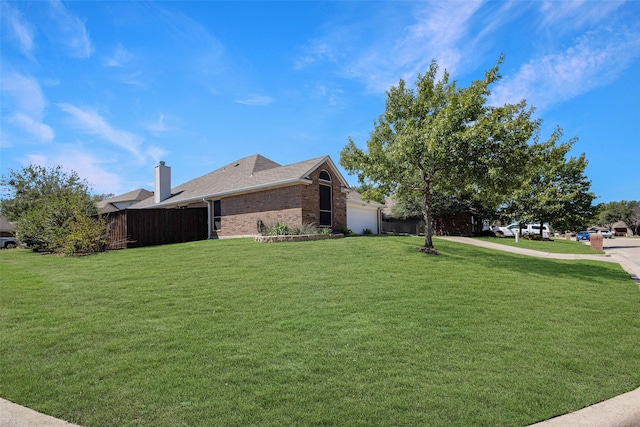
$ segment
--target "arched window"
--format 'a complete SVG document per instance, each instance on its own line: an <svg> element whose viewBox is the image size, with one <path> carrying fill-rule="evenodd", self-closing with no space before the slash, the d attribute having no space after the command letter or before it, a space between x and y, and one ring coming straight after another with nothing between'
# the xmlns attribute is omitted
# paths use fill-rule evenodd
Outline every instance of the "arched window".
<svg viewBox="0 0 640 427"><path fill-rule="evenodd" d="M319 203L320 209L319 222L319 226L324 227L332 227L332 186L320 183L319 188ZM326 170L320 171L319 180L330 183L332 178Z"/></svg>

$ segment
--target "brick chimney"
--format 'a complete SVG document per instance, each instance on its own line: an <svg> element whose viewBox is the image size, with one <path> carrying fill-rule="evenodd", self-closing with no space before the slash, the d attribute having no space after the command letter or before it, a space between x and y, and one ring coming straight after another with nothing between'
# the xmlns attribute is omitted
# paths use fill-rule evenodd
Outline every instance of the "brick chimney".
<svg viewBox="0 0 640 427"><path fill-rule="evenodd" d="M154 199L154 203L159 203L165 200L171 196L171 168L165 165L165 161L160 161L159 165L155 166L154 171L155 178Z"/></svg>

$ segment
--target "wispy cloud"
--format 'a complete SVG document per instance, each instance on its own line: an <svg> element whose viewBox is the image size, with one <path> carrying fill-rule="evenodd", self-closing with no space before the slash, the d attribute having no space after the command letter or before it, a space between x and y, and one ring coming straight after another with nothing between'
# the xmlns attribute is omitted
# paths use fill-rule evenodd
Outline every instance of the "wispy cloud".
<svg viewBox="0 0 640 427"><path fill-rule="evenodd" d="M371 20L368 25L352 26L331 26L324 36L307 42L300 57L294 62L294 69L301 70L325 62L334 63L340 75L353 79L362 80L371 91L381 92L387 90L390 85L397 83L399 78L413 79L417 73L425 71L434 58L442 68L453 73L464 58L467 47L461 41L468 37L472 19L483 4L483 0L446 2L430 1L425 3L411 4L411 17L390 18L378 29L380 17Z"/></svg>
<svg viewBox="0 0 640 427"><path fill-rule="evenodd" d="M24 55L33 60L34 36L33 26L26 20L24 18L19 10L15 8L9 3L4 1L0 3L0 15L2 18L2 24L8 36L16 41L19 49L23 52Z"/></svg>
<svg viewBox="0 0 640 427"><path fill-rule="evenodd" d="M540 3L540 11L543 16L543 24L546 26L554 26L559 23L563 24L556 30L572 29L587 24L600 21L626 2L623 0L609 0L605 2L597 2L585 0L570 0L556 1L546 0Z"/></svg>
<svg viewBox="0 0 640 427"><path fill-rule="evenodd" d="M265 106L271 104L276 100L268 96L256 95L252 95L247 98L235 100L235 102L241 104L251 106Z"/></svg>
<svg viewBox="0 0 640 427"><path fill-rule="evenodd" d="M53 140L55 136L53 129L49 126L43 123L33 119L33 118L23 113L16 113L8 119L10 123L35 137L40 141L49 142Z"/></svg>
<svg viewBox="0 0 640 427"><path fill-rule="evenodd" d="M160 113L157 120L146 123L145 127L149 132L155 136L158 136L172 130L172 128L166 124L164 113Z"/></svg>
<svg viewBox="0 0 640 427"><path fill-rule="evenodd" d="M595 88L609 84L619 76L636 58L640 57L640 31L624 28L614 32L610 30L593 31L577 39L575 44L562 52L546 55L523 64L513 77L507 78L495 88L490 100L493 105L500 105L509 102L517 102L525 98L530 105L541 108L576 97Z"/></svg>
<svg viewBox="0 0 640 427"><path fill-rule="evenodd" d="M8 72L10 73L3 73L0 77L0 85L3 95L3 109L11 111L6 118L7 123L27 133L42 142L49 142L53 140L55 135L53 129L49 126L43 123L45 108L47 104L44 95L38 82L34 78L25 76L21 74Z"/></svg>
<svg viewBox="0 0 640 427"><path fill-rule="evenodd" d="M9 97L11 104L6 105L6 99L3 108L12 108L18 111L26 113L32 116L40 117L42 115L46 105L45 97L37 80L31 77L26 76L19 73L3 71L0 75L1 89L4 95Z"/></svg>
<svg viewBox="0 0 640 427"><path fill-rule="evenodd" d="M78 128L78 130L87 134L95 135L103 140L128 151L142 161L144 161L144 157L141 152L141 145L144 140L142 137L129 132L117 129L112 126L101 116L95 111L89 108L80 108L70 104L62 103L57 105L61 110L67 113L72 117L74 125Z"/></svg>
<svg viewBox="0 0 640 427"><path fill-rule="evenodd" d="M59 145L54 155L39 153L32 153L27 155L23 162L25 164L35 164L46 167L53 167L60 166L69 172L73 171L77 173L79 177L86 180L95 193L112 193L117 194L123 192L125 183L120 175L107 171L104 166L105 161L93 155L80 147L72 145Z"/></svg>
<svg viewBox="0 0 640 427"><path fill-rule="evenodd" d="M50 0L50 11L53 22L55 25L55 29L52 35L56 42L63 46L67 54L73 57L83 58L87 58L91 57L94 51L94 47L88 33L84 22L78 17L67 10L60 0Z"/></svg>
<svg viewBox="0 0 640 427"><path fill-rule="evenodd" d="M112 54L104 58L103 63L106 67L123 67L129 64L132 59L133 59L133 55L128 51L120 44L114 49Z"/></svg>

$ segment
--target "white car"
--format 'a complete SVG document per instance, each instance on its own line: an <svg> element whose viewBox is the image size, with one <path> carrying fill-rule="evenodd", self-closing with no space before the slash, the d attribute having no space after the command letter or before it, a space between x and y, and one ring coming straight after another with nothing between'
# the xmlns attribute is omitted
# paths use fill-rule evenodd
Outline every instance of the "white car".
<svg viewBox="0 0 640 427"><path fill-rule="evenodd" d="M499 232L501 232L504 237L515 237L515 235L520 233L520 229L522 228L522 235L540 235L540 224L523 224L522 227L516 223L509 225L505 227L499 227ZM542 237L545 238L550 238L550 231L548 225L544 223Z"/></svg>
<svg viewBox="0 0 640 427"><path fill-rule="evenodd" d="M597 233L604 235L603 236L603 238L611 238L613 237L613 233L610 231L606 230L602 230Z"/></svg>

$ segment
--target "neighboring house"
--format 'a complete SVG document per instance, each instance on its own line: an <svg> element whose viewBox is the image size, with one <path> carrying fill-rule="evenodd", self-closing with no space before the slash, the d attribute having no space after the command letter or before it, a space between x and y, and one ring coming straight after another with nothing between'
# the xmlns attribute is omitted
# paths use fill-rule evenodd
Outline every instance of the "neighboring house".
<svg viewBox="0 0 640 427"><path fill-rule="evenodd" d="M261 227L282 221L292 227L301 227L303 223L313 223L318 226L339 230L347 225L347 201L348 185L329 156L324 156L284 166L257 154L233 162L212 172L175 187L171 188L171 169L162 162L155 167L155 190L153 195L132 205L127 209L166 209L207 207L207 234L208 238L247 236L257 235Z"/></svg>
<svg viewBox="0 0 640 427"><path fill-rule="evenodd" d="M141 188L124 194L100 201L96 205L99 213L107 213L114 212L126 209L139 202L153 196L153 192Z"/></svg>
<svg viewBox="0 0 640 427"><path fill-rule="evenodd" d="M353 233L364 234L365 230L369 230L372 234L380 234L381 228L382 211L385 205L374 201L366 201L361 199L361 195L352 189L347 195L347 226Z"/></svg>
<svg viewBox="0 0 640 427"><path fill-rule="evenodd" d="M6 217L0 217L0 237L13 237L15 234L15 224L11 222L8 221Z"/></svg>
<svg viewBox="0 0 640 427"><path fill-rule="evenodd" d="M612 230L616 236L626 236L628 237L633 236L633 232L631 228L628 227L626 223L622 221L618 221L612 225Z"/></svg>

